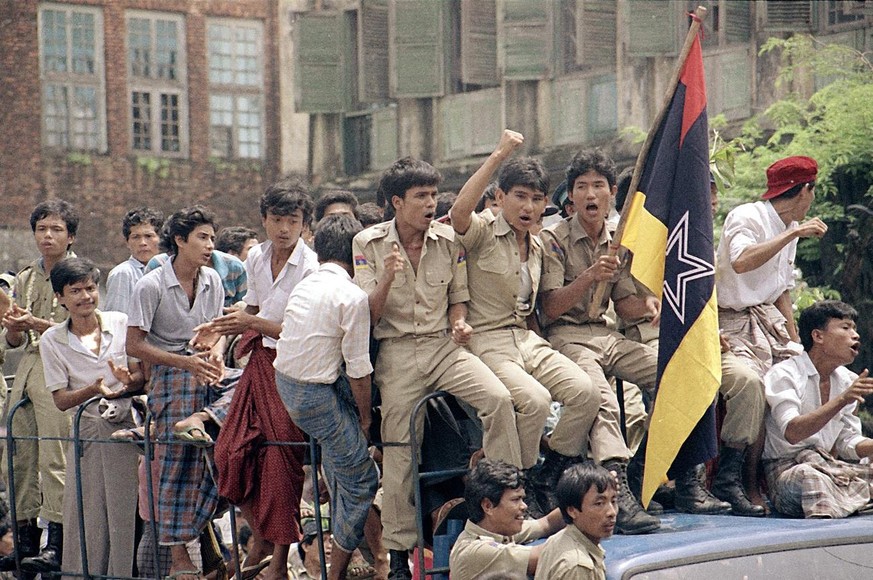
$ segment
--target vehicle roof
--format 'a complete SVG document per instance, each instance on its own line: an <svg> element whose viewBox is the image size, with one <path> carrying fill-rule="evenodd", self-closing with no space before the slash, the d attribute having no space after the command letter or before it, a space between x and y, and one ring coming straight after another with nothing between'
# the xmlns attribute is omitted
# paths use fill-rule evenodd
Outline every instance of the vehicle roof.
<svg viewBox="0 0 873 580"><path fill-rule="evenodd" d="M606 554L607 578L621 578L631 572L637 573L647 570L743 555L797 549L805 547L860 543L873 543L873 514L834 520L812 519L793 519L776 516L757 518L726 516L709 516L674 513L661 515L661 527L656 533L633 536L617 535L602 541Z"/></svg>

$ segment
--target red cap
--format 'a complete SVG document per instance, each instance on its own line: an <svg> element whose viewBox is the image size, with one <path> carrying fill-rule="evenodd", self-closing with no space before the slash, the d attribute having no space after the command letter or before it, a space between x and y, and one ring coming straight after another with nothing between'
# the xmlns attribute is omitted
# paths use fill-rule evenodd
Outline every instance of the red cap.
<svg viewBox="0 0 873 580"><path fill-rule="evenodd" d="M817 164L814 159L804 156L791 156L775 162L766 170L768 189L761 198L766 199L771 199L779 196L798 184L815 181L817 174Z"/></svg>

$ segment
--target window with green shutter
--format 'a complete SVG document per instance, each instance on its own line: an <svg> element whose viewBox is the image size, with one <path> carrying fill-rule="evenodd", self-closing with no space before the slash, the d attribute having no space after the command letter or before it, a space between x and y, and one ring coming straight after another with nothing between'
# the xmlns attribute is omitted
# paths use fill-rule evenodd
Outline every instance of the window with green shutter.
<svg viewBox="0 0 873 580"><path fill-rule="evenodd" d="M752 58L748 47L736 47L728 50L722 50L704 55L704 70L706 79L707 99L707 112L710 118L722 113L729 120L734 120L750 117L752 100L751 90L752 82L751 74Z"/></svg>
<svg viewBox="0 0 873 580"><path fill-rule="evenodd" d="M395 98L442 96L445 92L445 60L444 47L445 15L446 5L443 1L421 0L391 0L389 6L389 51L391 96Z"/></svg>
<svg viewBox="0 0 873 580"><path fill-rule="evenodd" d="M496 0L461 0L460 40L461 44L461 83L483 86L493 86L499 84L497 57L497 19Z"/></svg>
<svg viewBox="0 0 873 580"><path fill-rule="evenodd" d="M553 10L555 3L550 0L504 0L501 25L499 29L499 45L502 59L502 74L504 79L513 80L535 80L548 78L552 74L553 33Z"/></svg>
<svg viewBox="0 0 873 580"><path fill-rule="evenodd" d="M297 75L296 90L296 107L299 112L316 113L342 112L346 110L348 100L346 86L347 75L346 50L347 37L345 23L341 13L333 12L310 12L299 14L296 21L296 47L297 65L295 69Z"/></svg>
<svg viewBox="0 0 873 580"><path fill-rule="evenodd" d="M633 57L666 56L674 56L678 55L686 28L680 26L680 22L685 22L685 18L682 3L665 0L628 0L626 5L627 55Z"/></svg>
<svg viewBox="0 0 873 580"><path fill-rule="evenodd" d="M766 29L771 30L797 31L802 30L812 30L813 24L812 3L808 0L768 0L764 4L766 23Z"/></svg>
<svg viewBox="0 0 873 580"><path fill-rule="evenodd" d="M447 96L440 100L442 124L443 154L445 159L453 159L489 153L499 139L503 129L503 124L501 112L502 89L496 88Z"/></svg>
<svg viewBox="0 0 873 580"><path fill-rule="evenodd" d="M616 0L576 0L576 60L578 64L594 67L614 66L616 62Z"/></svg>
<svg viewBox="0 0 873 580"><path fill-rule="evenodd" d="M589 82L586 101L588 116L588 126L587 137L592 140L600 139L615 134L618 128L617 89L616 76L612 74L592 78Z"/></svg>
<svg viewBox="0 0 873 580"><path fill-rule="evenodd" d="M371 169L380 170L392 164L398 158L398 135L397 108L395 104L372 111L371 136L371 145L370 149L371 157Z"/></svg>
<svg viewBox="0 0 873 580"><path fill-rule="evenodd" d="M389 96L389 85L388 0L361 0L360 11L357 21L358 55L358 79L359 101L364 102L376 102L386 100Z"/></svg>
<svg viewBox="0 0 873 580"><path fill-rule="evenodd" d="M722 18L725 42L730 43L746 43L751 40L753 27L752 20L752 2L745 0L734 0L732 1L723 2Z"/></svg>
<svg viewBox="0 0 873 580"><path fill-rule="evenodd" d="M555 145L570 145L582 143L586 139L588 118L585 104L588 79L575 77L571 78L565 78L553 81L552 86L552 121L553 139Z"/></svg>

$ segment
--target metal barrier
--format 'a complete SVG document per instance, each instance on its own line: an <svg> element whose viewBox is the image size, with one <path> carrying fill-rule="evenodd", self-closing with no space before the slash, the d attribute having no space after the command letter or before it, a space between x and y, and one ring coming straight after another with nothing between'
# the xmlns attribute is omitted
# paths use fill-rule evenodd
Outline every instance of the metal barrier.
<svg viewBox="0 0 873 580"><path fill-rule="evenodd" d="M130 446L132 442L109 439L81 438L81 419L88 406L98 403L101 397L94 397L81 404L74 415L71 438L28 436L14 436L12 425L15 414L31 400L25 396L10 408L6 418L6 456L8 471L8 498L15 553L20 554L18 521L15 500L14 456L16 452L16 440L58 440L70 442L74 447L74 470L82 569L81 574L62 571L63 575L76 577L121 580L146 580L142 577L110 576L91 574L88 561L82 485L81 460L84 453L83 443L122 445ZM466 474L466 469L420 472L420 449L415 419L431 399L449 396L448 392L436 391L425 396L416 404L410 418L410 443L384 442L377 447L396 446L410 447L413 475L412 481L414 492L418 552L417 556L420 579L429 574L448 574L448 567L425 568L424 517L422 508L421 481L434 478ZM144 430L143 453L147 463L145 474L148 493L149 526L154 539L151 556L156 573L155 580L161 580L154 484L151 466L154 456L155 445L191 445L191 443L174 440L156 440L151 437L151 413L146 414ZM319 446L314 438L308 442L295 442L267 441L263 445L290 446L310 446L313 489L317 499L319 484ZM327 561L324 544L324 530L322 524L321 506L316 499L314 506L318 548L323 580L327 580ZM242 574L238 546L235 508L230 508L231 529L231 543L236 552L234 556L236 578L241 578ZM16 558L16 572L21 578L20 558Z"/></svg>

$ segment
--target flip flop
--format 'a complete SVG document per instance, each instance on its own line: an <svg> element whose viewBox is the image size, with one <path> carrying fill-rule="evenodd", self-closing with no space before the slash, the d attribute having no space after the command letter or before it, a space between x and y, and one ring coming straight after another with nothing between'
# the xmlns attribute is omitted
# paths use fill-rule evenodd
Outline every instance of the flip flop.
<svg viewBox="0 0 873 580"><path fill-rule="evenodd" d="M270 563L272 559L273 555L268 555L257 564L241 568L241 580L252 580L258 576Z"/></svg>
<svg viewBox="0 0 873 580"><path fill-rule="evenodd" d="M177 439L201 448L211 447L214 443L211 437L200 427L191 425L180 431L174 431L174 435ZM199 433L201 435L195 435L195 432Z"/></svg>
<svg viewBox="0 0 873 580"><path fill-rule="evenodd" d="M196 576L199 578L202 578L202 574L200 570L180 570L166 576L164 580L177 580L182 577L191 575Z"/></svg>
<svg viewBox="0 0 873 580"><path fill-rule="evenodd" d="M350 580L363 580L372 578L376 576L377 572L373 566L366 564L352 564L347 569L347 574L346 578Z"/></svg>
<svg viewBox="0 0 873 580"><path fill-rule="evenodd" d="M144 430L141 426L134 428L127 428L114 431L109 437L114 440L127 442L135 445L138 449L140 453L144 453Z"/></svg>

